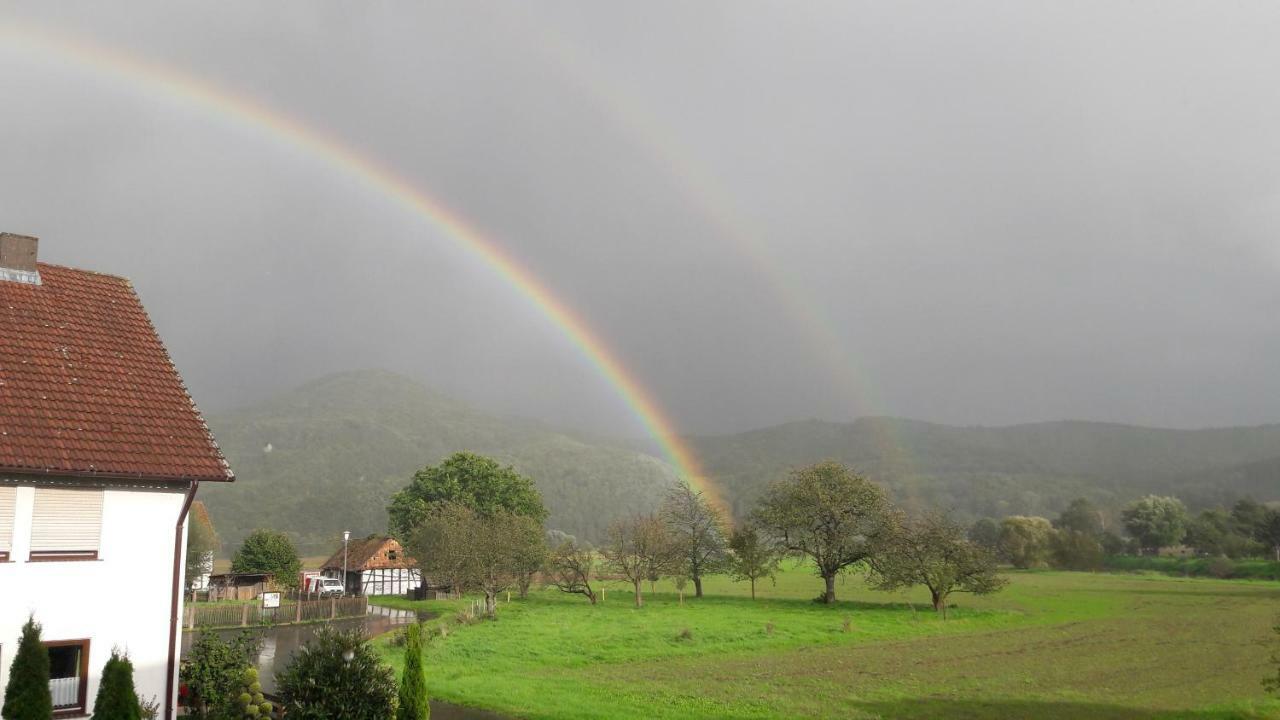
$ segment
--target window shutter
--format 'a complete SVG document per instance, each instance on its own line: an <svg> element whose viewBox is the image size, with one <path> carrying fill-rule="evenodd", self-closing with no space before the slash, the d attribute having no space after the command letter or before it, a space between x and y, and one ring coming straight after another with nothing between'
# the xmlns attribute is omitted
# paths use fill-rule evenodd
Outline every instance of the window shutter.
<svg viewBox="0 0 1280 720"><path fill-rule="evenodd" d="M96 554L99 548L103 495L103 490L48 488L36 488L32 522L31 553L49 555L68 554L73 556Z"/></svg>
<svg viewBox="0 0 1280 720"><path fill-rule="evenodd" d="M16 507L16 488L12 486L0 486L0 555L6 555L12 551L12 537Z"/></svg>

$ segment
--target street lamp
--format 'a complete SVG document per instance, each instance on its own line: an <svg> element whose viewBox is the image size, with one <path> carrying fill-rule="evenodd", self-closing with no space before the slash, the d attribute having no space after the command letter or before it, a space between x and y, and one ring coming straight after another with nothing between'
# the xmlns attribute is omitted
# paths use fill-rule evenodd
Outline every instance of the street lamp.
<svg viewBox="0 0 1280 720"><path fill-rule="evenodd" d="M343 534L344 549L343 554L343 573L342 577L343 581L344 595L348 587L348 577L347 573L348 559L348 544L351 533L348 531L344 531Z"/></svg>

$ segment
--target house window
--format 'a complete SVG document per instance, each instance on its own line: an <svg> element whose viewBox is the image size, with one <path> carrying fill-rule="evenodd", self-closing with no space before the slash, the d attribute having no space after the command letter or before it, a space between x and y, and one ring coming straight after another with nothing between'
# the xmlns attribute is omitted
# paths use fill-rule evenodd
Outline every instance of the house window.
<svg viewBox="0 0 1280 720"><path fill-rule="evenodd" d="M102 514L103 491L91 489L36 488L32 520L30 560L35 561L90 560L98 558Z"/></svg>
<svg viewBox="0 0 1280 720"><path fill-rule="evenodd" d="M55 716L60 715L73 715L83 713L86 707L88 681L89 639L46 642L50 663L50 691Z"/></svg>
<svg viewBox="0 0 1280 720"><path fill-rule="evenodd" d="M12 486L0 486L0 562L9 561L12 548L12 540L16 503L16 488Z"/></svg>
<svg viewBox="0 0 1280 720"><path fill-rule="evenodd" d="M387 556L390 561L395 561L397 558L397 554L396 550L392 549L387 551Z"/></svg>

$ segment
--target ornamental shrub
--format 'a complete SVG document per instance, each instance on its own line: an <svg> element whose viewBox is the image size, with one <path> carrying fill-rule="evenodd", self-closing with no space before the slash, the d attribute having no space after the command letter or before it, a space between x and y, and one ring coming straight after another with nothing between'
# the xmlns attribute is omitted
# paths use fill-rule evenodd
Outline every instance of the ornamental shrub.
<svg viewBox="0 0 1280 720"><path fill-rule="evenodd" d="M52 716L52 699L49 688L50 664L47 648L41 643L41 626L31 617L23 627L22 634L10 671L0 715L3 720L50 720Z"/></svg>
<svg viewBox="0 0 1280 720"><path fill-rule="evenodd" d="M399 706L396 720L428 720L430 711L423 667L423 650L424 634L422 624L414 623L405 630L405 663L399 693Z"/></svg>
<svg viewBox="0 0 1280 720"><path fill-rule="evenodd" d="M97 695L94 704L93 720L141 720L141 707L135 690L133 664L126 656L113 649L111 656L103 668Z"/></svg>
<svg viewBox="0 0 1280 720"><path fill-rule="evenodd" d="M296 653L288 667L277 675L277 686L282 696L286 716L291 720L395 720L398 694L393 671L383 663L358 630L343 632L327 626L317 631L315 637Z"/></svg>

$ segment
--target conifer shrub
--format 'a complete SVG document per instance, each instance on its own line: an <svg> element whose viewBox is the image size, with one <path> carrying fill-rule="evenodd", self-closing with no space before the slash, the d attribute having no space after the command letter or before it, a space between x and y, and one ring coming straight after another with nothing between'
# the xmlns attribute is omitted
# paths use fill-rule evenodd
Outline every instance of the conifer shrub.
<svg viewBox="0 0 1280 720"><path fill-rule="evenodd" d="M103 669L94 705L92 720L141 720L141 706L135 690L133 665L127 656L114 650Z"/></svg>
<svg viewBox="0 0 1280 720"><path fill-rule="evenodd" d="M423 654L425 634L422 624L412 623L405 631L405 663L399 693L399 707L397 713L397 720L428 720L430 711L423 666Z"/></svg>
<svg viewBox="0 0 1280 720"><path fill-rule="evenodd" d="M49 688L50 664L47 648L41 643L41 627L32 617L23 627L21 638L11 666L0 715L3 720L50 720L52 716L52 699Z"/></svg>

